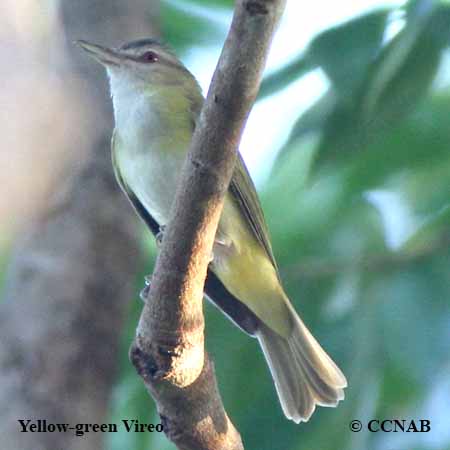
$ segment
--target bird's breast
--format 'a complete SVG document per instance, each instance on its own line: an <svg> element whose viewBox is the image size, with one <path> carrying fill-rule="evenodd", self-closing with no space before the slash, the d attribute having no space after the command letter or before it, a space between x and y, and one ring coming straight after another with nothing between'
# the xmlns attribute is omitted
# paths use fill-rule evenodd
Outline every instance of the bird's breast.
<svg viewBox="0 0 450 450"><path fill-rule="evenodd" d="M187 146L189 142L182 136L174 134L168 135L146 128L129 130L124 133L118 131L120 143L115 145L115 159L120 171L121 175L126 183L157 222L161 224L167 224L171 205L174 198L177 182L183 163Z"/></svg>
<svg viewBox="0 0 450 450"><path fill-rule="evenodd" d="M175 194L177 183L192 135L192 123L188 108L185 104L187 100L176 92L160 92L156 90L143 91L134 89L116 90L113 96L116 127L114 149L114 158L123 179L143 205L159 224L164 225L168 222L171 205Z"/></svg>

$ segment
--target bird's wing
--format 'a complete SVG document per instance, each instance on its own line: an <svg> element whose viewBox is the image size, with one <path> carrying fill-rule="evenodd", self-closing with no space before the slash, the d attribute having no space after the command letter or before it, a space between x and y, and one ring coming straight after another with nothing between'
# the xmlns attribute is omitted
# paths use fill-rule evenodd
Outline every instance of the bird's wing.
<svg viewBox="0 0 450 450"><path fill-rule="evenodd" d="M271 246L268 230L254 184L239 152L235 168L230 184L229 191L239 207L247 221L253 233L266 252L273 266L278 270Z"/></svg>
<svg viewBox="0 0 450 450"><path fill-rule="evenodd" d="M160 227L157 222L145 208L123 178L121 174L120 169L116 161L116 153L115 146L116 142L115 135L115 130L113 133L111 145L111 152L112 162L114 173L119 184L121 188L124 192L134 208L137 213L142 219L150 229L152 233L156 236L160 231Z"/></svg>
<svg viewBox="0 0 450 450"><path fill-rule="evenodd" d="M255 187L243 160L239 152L238 153L235 169L229 187L229 191L232 197L241 210L258 242L263 246L272 264L278 273L278 270L271 246L268 230L256 191ZM192 124L192 132L194 132L197 120L204 100L202 96L197 96L194 98L190 99L191 107L190 112L193 119Z"/></svg>
<svg viewBox="0 0 450 450"><path fill-rule="evenodd" d="M207 277L205 283L205 293L208 299L214 303L219 308L238 326L247 333L253 336L258 328L259 320L255 314L243 303L230 293L216 275L208 268ZM121 174L120 169L116 162L114 149L115 141L113 132L112 145L112 160L114 171L117 181L138 214L148 227L155 237L160 231L160 226L140 201L123 178Z"/></svg>

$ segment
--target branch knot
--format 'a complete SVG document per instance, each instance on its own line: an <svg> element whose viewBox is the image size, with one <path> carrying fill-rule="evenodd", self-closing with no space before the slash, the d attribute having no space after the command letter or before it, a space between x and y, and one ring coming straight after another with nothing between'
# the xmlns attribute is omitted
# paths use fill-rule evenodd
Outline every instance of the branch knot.
<svg viewBox="0 0 450 450"><path fill-rule="evenodd" d="M130 348L129 356L139 375L148 383L163 381L167 381L180 388L188 386L196 380L202 371L204 363L204 357L203 326L196 330L191 330L188 336L188 340L184 335L174 337L161 335L155 330L150 341L138 335Z"/></svg>

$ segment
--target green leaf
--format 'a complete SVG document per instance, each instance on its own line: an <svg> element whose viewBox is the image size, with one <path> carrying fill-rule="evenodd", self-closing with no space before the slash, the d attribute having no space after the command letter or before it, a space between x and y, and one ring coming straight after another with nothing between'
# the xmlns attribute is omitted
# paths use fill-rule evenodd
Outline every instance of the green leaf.
<svg viewBox="0 0 450 450"><path fill-rule="evenodd" d="M175 2L161 2L161 21L164 41L179 52L183 51L197 45L203 40L209 43L223 40L226 33L226 27L218 26L217 20L208 20L208 8L205 7L205 14L200 15L193 11L189 11L189 2L178 2L182 5L186 3L186 8L180 8Z"/></svg>
<svg viewBox="0 0 450 450"><path fill-rule="evenodd" d="M355 89L357 89L366 75L367 68L377 55L381 47L387 19L390 9L385 8L377 10L351 20L343 24L327 30L318 35L311 43L308 49L309 58L324 70L332 83L336 91L343 99L351 97Z"/></svg>
<svg viewBox="0 0 450 450"><path fill-rule="evenodd" d="M329 88L314 104L301 115L293 125L287 145L294 149L295 146L291 145L291 142L311 133L317 133L322 131L327 119L335 110L338 103L338 100L334 89Z"/></svg>
<svg viewBox="0 0 450 450"><path fill-rule="evenodd" d="M345 160L341 162L346 168L346 176L345 189L349 195L355 195L383 184L389 177L401 170L415 171L420 170L427 170L448 160L449 155L450 129L448 125L450 95L446 95L441 97L428 99L421 104L418 109L399 125L388 132L381 133L374 137L371 143L364 148L365 152L354 153L351 161Z"/></svg>
<svg viewBox="0 0 450 450"><path fill-rule="evenodd" d="M262 99L267 96L271 95L285 88L291 83L297 80L310 71L316 68L316 64L307 55L302 53L294 58L283 67L264 77L258 95L258 100Z"/></svg>
<svg viewBox="0 0 450 450"><path fill-rule="evenodd" d="M414 18L383 50L375 61L370 65L367 77L351 103L342 101L337 104L334 111L328 116L318 154L319 163L338 157L345 158L355 151L363 151L375 139L379 139L395 127L413 110L428 91L437 71L443 50L443 43L450 27L450 15L446 7L443 15L443 7L433 10L418 19Z"/></svg>
<svg viewBox="0 0 450 450"><path fill-rule="evenodd" d="M369 121L373 120L383 109L387 112L391 109L402 109L404 103L415 104L414 99L421 96L434 76L442 46L440 42L436 40L430 31L436 21L435 9L425 1L420 3L427 3L427 8L420 8L421 14L411 15L404 29L387 45L370 71L366 86L362 93L361 100L362 105L361 110L364 117Z"/></svg>
<svg viewBox="0 0 450 450"><path fill-rule="evenodd" d="M388 15L391 10L386 8L376 10L320 33L310 44L307 50L291 60L288 64L266 77L263 81L259 94L260 98L273 94L312 70L320 66L328 76L339 94L344 96L351 94L364 78L367 66L374 58L380 49Z"/></svg>

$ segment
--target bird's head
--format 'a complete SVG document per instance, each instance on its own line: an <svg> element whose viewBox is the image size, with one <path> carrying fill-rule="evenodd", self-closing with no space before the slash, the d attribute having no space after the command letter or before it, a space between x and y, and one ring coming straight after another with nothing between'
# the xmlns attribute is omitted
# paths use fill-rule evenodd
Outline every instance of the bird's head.
<svg viewBox="0 0 450 450"><path fill-rule="evenodd" d="M178 106L172 104L176 98L180 99L184 98L190 106L191 110L199 111L203 98L197 82L194 77L172 51L155 39L150 38L133 41L116 48L110 48L82 40L77 42L88 54L105 67L110 78L111 92L116 108L118 102L120 109L127 110L122 105L128 105L137 101L144 96L153 97L155 105L170 103L171 109Z"/></svg>

